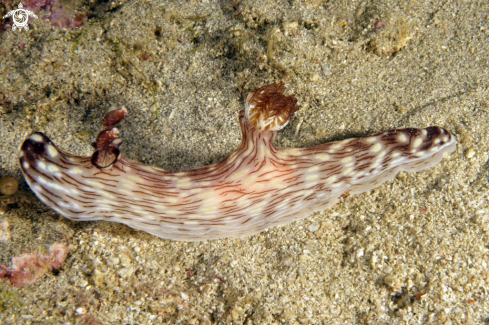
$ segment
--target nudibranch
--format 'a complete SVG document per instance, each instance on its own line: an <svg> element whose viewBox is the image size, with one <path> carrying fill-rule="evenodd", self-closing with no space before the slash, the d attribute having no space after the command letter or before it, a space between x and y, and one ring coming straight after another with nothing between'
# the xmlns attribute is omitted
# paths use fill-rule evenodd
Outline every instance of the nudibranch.
<svg viewBox="0 0 489 325"><path fill-rule="evenodd" d="M238 114L243 136L240 146L230 157L209 166L185 171L169 171L135 162L125 157L120 150L119 131L114 127L127 116L127 110L123 108L109 112L104 119L103 130L98 134L93 156L81 157L62 152L41 132L32 133L23 143L20 153L20 166L27 182L38 198L55 211L68 219L80 221L102 220L119 222L162 238L183 241L192 241L249 236L275 226L284 225L335 205L343 193L357 194L368 191L391 179L400 171L416 172L435 165L456 148L456 138L443 128L437 127L397 129L360 138L338 141L307 148L276 149L272 143L274 135L289 122L291 114L297 110L295 96L284 96L285 86L281 83L264 86L247 95L245 110Z"/></svg>

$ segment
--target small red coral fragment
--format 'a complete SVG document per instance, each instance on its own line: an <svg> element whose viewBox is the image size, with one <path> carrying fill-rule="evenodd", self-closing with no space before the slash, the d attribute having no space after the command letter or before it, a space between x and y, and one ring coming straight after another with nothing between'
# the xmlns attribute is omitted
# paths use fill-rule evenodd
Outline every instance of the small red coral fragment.
<svg viewBox="0 0 489 325"><path fill-rule="evenodd" d="M66 259L68 254L69 248L66 246L60 243L55 243L57 244L53 244L50 248L50 251L52 259L51 267L55 269L59 269Z"/></svg>
<svg viewBox="0 0 489 325"><path fill-rule="evenodd" d="M80 14L76 15L73 22L73 26L74 28L82 26L86 21L87 20L87 16L83 14Z"/></svg>
<svg viewBox="0 0 489 325"><path fill-rule="evenodd" d="M380 19L377 19L374 25L375 30L376 29L380 29L380 28L384 27L384 25L381 21Z"/></svg>
<svg viewBox="0 0 489 325"><path fill-rule="evenodd" d="M49 20L52 26L58 27L65 28L69 30L81 26L87 21L87 17L84 13L76 14L71 10L62 5L59 0L27 0L24 4L25 9L30 10L37 14L43 11L44 13L43 18Z"/></svg>
<svg viewBox="0 0 489 325"><path fill-rule="evenodd" d="M11 284L17 287L23 287L24 285L33 284L37 279L41 278L44 274L53 269L59 269L66 259L69 248L62 244L59 243L51 245L50 250L51 256L47 256L43 255L26 253L12 258L13 269L11 270L0 264L0 280L2 281L9 280Z"/></svg>
<svg viewBox="0 0 489 325"><path fill-rule="evenodd" d="M143 53L141 56L142 59L146 61L150 59L150 57L147 53Z"/></svg>

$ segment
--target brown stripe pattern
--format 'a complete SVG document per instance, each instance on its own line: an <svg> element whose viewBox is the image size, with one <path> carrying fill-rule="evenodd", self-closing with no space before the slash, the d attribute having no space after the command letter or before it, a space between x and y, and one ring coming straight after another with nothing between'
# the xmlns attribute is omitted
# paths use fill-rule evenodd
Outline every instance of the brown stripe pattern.
<svg viewBox="0 0 489 325"><path fill-rule="evenodd" d="M242 237L254 234L275 226L288 224L295 220L302 219L314 212L324 210L335 204L344 192L355 194L371 190L392 178L401 170L416 172L435 165L447 154L456 149L456 138L440 127L398 129L361 138L329 143L309 148L287 149L275 149L272 142L277 132L275 128L261 129L250 122L245 112L241 112L239 118L243 136L240 147L227 159L206 167L178 172L168 171L129 160L117 151L118 145L104 143L102 147L111 149L105 161L112 163L103 168L93 162L93 157L78 157L61 151L42 133L33 133L23 143L20 154L20 164L27 182L41 201L66 218L83 221L104 220L118 222L166 239L186 241L197 241L230 237ZM261 125L284 126L295 108L295 100L292 96L282 100L273 94L274 101L291 106L288 111L271 114L254 114L268 117L276 115L279 121L268 122ZM263 109L260 105L248 101L254 96L248 96L247 107ZM283 87L273 85L276 92L282 95ZM98 146L98 155L107 153ZM254 91L267 91L267 86ZM107 129L118 131L110 124Z"/></svg>

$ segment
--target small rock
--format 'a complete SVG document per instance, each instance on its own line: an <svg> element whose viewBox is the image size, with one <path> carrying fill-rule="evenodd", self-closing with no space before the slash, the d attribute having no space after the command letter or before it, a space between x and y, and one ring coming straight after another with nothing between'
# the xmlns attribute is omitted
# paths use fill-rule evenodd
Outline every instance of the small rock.
<svg viewBox="0 0 489 325"><path fill-rule="evenodd" d="M292 265L294 261L292 257L290 256L285 257L282 261L282 263L283 265L288 267Z"/></svg>
<svg viewBox="0 0 489 325"><path fill-rule="evenodd" d="M87 313L87 309L84 307L80 307L76 309L76 313L80 315L83 315Z"/></svg>
<svg viewBox="0 0 489 325"><path fill-rule="evenodd" d="M127 278L134 274L135 270L135 268L130 266L122 268L116 272L121 278Z"/></svg>
<svg viewBox="0 0 489 325"><path fill-rule="evenodd" d="M18 184L17 180L13 177L9 176L5 177L0 178L0 193L3 195L12 195L16 193L18 189Z"/></svg>
<svg viewBox="0 0 489 325"><path fill-rule="evenodd" d="M310 80L313 81L317 81L321 78L320 77L318 74L314 73L310 76Z"/></svg>
<svg viewBox="0 0 489 325"><path fill-rule="evenodd" d="M106 259L108 265L112 266L114 265L118 265L120 263L120 259L117 257L109 257L108 259L107 257L107 261Z"/></svg>
<svg viewBox="0 0 489 325"><path fill-rule="evenodd" d="M11 235L10 237L9 225L8 221L4 220L0 220L0 241L5 242L6 242L10 241Z"/></svg>
<svg viewBox="0 0 489 325"><path fill-rule="evenodd" d="M131 265L131 261L130 257L126 254L124 253L120 253L119 255L120 261L122 266L126 266L126 267Z"/></svg>
<svg viewBox="0 0 489 325"><path fill-rule="evenodd" d="M306 254L300 254L299 256L299 260L302 262L304 262L312 260L312 257L310 255Z"/></svg>
<svg viewBox="0 0 489 325"><path fill-rule="evenodd" d="M322 65L322 70L323 74L328 75L331 73L331 69L329 65L325 64Z"/></svg>
<svg viewBox="0 0 489 325"><path fill-rule="evenodd" d="M288 21L290 22L286 22L283 26L285 30L293 30L297 29L298 25L298 21Z"/></svg>
<svg viewBox="0 0 489 325"><path fill-rule="evenodd" d="M469 159L473 158L476 154L477 152L475 148L473 147L469 148L465 154L465 156L468 160Z"/></svg>
<svg viewBox="0 0 489 325"><path fill-rule="evenodd" d="M77 281L75 281L75 285L79 287L83 288L87 287L89 283L88 282L88 281L84 279L80 279Z"/></svg>
<svg viewBox="0 0 489 325"><path fill-rule="evenodd" d="M308 228L309 231L314 233L315 232L320 228L320 225L317 223L313 223L309 225Z"/></svg>
<svg viewBox="0 0 489 325"><path fill-rule="evenodd" d="M104 285L104 279L105 273L101 272L100 270L96 269L93 274L92 277L92 279L96 287L103 287Z"/></svg>

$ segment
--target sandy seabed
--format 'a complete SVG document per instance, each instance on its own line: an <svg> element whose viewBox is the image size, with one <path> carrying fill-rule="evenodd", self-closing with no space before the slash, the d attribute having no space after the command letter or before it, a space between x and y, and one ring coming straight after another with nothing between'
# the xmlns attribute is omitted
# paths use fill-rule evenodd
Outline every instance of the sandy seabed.
<svg viewBox="0 0 489 325"><path fill-rule="evenodd" d="M0 324L483 324L489 322L489 233L488 147L489 143L489 5L479 1L424 2L420 1L274 1L122 1L115 3L64 0L65 7L78 12L91 12L85 25L66 31L41 18L30 21L30 32L6 30L0 34L0 176L15 176L21 187L13 197L1 197L0 221L9 223L0 240L0 264L10 267L12 257L25 253L46 254L53 243L69 245L69 256L61 268L50 272L31 285L19 289L8 282L0 282ZM107 110L122 106L128 107L129 117L120 127L124 153L131 159L172 170L189 169L219 161L230 154L241 142L237 116L248 93L263 85L282 80L298 99L299 110L274 142L279 147L303 147L403 127L441 126L452 132L459 141L457 150L434 167L419 173L402 173L377 189L357 196L345 196L335 207L297 222L246 238L188 243L165 240L110 222L72 222L55 213L36 198L23 179L17 159L19 147L28 134L37 130L46 133L62 150L87 156Z"/></svg>

